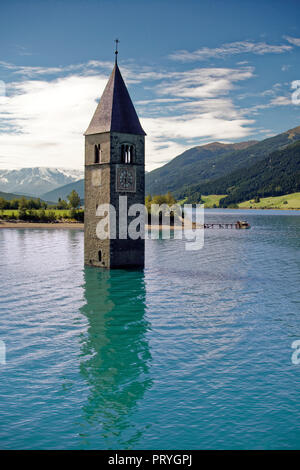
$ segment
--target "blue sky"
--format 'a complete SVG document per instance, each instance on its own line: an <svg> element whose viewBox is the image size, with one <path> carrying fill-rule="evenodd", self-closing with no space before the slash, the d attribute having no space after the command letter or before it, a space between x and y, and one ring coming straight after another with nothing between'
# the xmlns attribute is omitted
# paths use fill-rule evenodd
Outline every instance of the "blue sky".
<svg viewBox="0 0 300 470"><path fill-rule="evenodd" d="M82 168L84 147L83 135L113 66L114 38L120 38L119 65L147 135L146 162L148 170L158 167L188 148L217 140L227 142L264 138L300 125L300 105L292 102L292 83L300 79L299 61L300 53L300 2L292 0L246 1L143 0L103 1L99 0L63 1L3 1L0 7L0 95L0 168L15 168L37 166Z"/></svg>

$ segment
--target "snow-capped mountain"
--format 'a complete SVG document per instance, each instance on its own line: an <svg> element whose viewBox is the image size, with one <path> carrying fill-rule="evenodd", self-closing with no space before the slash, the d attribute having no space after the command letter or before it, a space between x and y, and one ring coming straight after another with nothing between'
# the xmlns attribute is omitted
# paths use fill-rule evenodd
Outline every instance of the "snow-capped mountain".
<svg viewBox="0 0 300 470"><path fill-rule="evenodd" d="M35 167L37 168L25 168L13 170L0 170L0 191L26 195L39 196L46 192L48 192L59 187L79 180L83 178L83 170L60 168Z"/></svg>

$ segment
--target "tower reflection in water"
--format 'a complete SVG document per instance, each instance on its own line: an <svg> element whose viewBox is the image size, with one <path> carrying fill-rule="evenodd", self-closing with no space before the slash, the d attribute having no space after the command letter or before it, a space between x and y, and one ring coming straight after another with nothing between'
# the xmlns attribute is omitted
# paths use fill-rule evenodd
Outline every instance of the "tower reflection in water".
<svg viewBox="0 0 300 470"><path fill-rule="evenodd" d="M81 312L88 319L88 328L86 334L82 337L80 371L89 387L89 393L87 401L83 408L84 418L87 428L97 428L97 434L104 445L113 447L117 445L125 448L137 442L142 431L143 426L134 421L133 415L146 390L151 386L151 380L149 376L149 368L151 357L146 336L149 325L145 318L145 288L143 271L134 271L116 270L108 271L87 267L84 272L85 282L84 287L86 304L81 308Z"/></svg>

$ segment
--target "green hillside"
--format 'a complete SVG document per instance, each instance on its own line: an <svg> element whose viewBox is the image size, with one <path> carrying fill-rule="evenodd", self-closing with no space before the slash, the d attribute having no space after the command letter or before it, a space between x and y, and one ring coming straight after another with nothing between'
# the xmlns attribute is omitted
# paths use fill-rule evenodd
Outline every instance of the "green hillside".
<svg viewBox="0 0 300 470"><path fill-rule="evenodd" d="M146 193L157 194L163 194L170 190L179 199L183 199L194 193L223 195L228 193L228 185L222 177L231 174L236 171L250 167L255 163L263 160L273 151L283 148L296 141L300 140L300 126L260 142L254 141L243 142L234 144L223 144L217 142L192 148L175 158L164 166L146 174ZM42 199L56 202L60 198L65 200L74 188L82 199L84 199L84 180L80 180L55 189L42 195ZM218 187L214 186L218 183Z"/></svg>
<svg viewBox="0 0 300 470"><path fill-rule="evenodd" d="M73 189L77 192L81 199L84 199L84 179L59 187L42 195L43 199L51 200L52 201L57 202L59 198L66 200L67 200L67 196L70 194Z"/></svg>
<svg viewBox="0 0 300 470"><path fill-rule="evenodd" d="M27 199L31 199L36 200L41 199L41 201L44 201L48 203L52 203L54 201L47 200L40 198L35 197L37 196L24 195L9 193L0 191L0 198L2 198L8 201L10 201L14 199L20 199L23 197L25 197Z"/></svg>
<svg viewBox="0 0 300 470"><path fill-rule="evenodd" d="M238 207L242 209L249 209L247 208L256 209L281 209L286 210L291 209L300 210L300 192L296 193L288 194L284 195L275 197L260 198L259 202L255 202L255 200L249 200L238 204Z"/></svg>
<svg viewBox="0 0 300 470"><path fill-rule="evenodd" d="M8 193L0 191L0 198L2 198L6 200L8 200L19 199L23 197L22 195L17 195L12 193ZM24 196L27 197L28 199L28 196Z"/></svg>
<svg viewBox="0 0 300 470"><path fill-rule="evenodd" d="M300 141L272 153L266 158L249 167L235 171L228 175L207 183L192 186L181 192L179 196L180 199L187 198L193 202L200 199L202 194L226 194L228 195L219 201L220 207L224 207L254 198L262 198L270 196L279 196L300 191Z"/></svg>
<svg viewBox="0 0 300 470"><path fill-rule="evenodd" d="M206 180L210 174L214 175L214 170L217 159L236 150L241 150L255 144L258 141L251 141L232 144L227 144L216 142L201 146L194 147L184 152L169 162L165 165L146 174L146 193L155 194L160 194L169 191L174 191L180 188L185 184L191 184L199 182L201 180Z"/></svg>
<svg viewBox="0 0 300 470"><path fill-rule="evenodd" d="M201 199L204 204L206 208L212 208L219 207L219 203L221 199L222 199L227 195L219 195L212 194L208 195L203 195Z"/></svg>
<svg viewBox="0 0 300 470"><path fill-rule="evenodd" d="M251 166L258 161L264 159L269 154L274 151L282 148L300 139L300 126L259 142L245 142L237 144L225 144L215 143L193 148L180 155L167 164L151 172L146 175L146 193L156 194L163 193L169 190L173 192L178 196L182 192L183 186L188 187L193 184L205 183L229 174L236 170Z"/></svg>

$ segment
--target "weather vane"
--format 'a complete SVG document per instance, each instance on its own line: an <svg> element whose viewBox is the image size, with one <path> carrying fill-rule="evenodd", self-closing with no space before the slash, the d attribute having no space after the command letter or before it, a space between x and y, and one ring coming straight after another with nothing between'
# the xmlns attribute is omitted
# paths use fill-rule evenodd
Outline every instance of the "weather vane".
<svg viewBox="0 0 300 470"><path fill-rule="evenodd" d="M115 54L115 63L117 64L118 47L119 42L120 42L118 38L113 41L116 43Z"/></svg>

